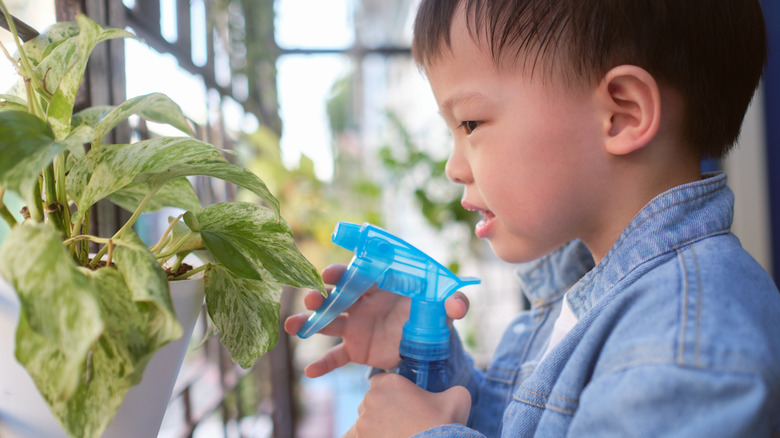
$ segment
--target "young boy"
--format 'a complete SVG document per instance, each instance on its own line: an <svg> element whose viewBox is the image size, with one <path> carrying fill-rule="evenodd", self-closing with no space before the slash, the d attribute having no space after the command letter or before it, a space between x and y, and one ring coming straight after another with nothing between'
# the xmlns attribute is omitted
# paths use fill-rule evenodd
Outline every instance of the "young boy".
<svg viewBox="0 0 780 438"><path fill-rule="evenodd" d="M414 55L430 82L442 116L454 134L454 149L446 167L449 178L464 187L463 207L483 215L475 231L503 261L518 263L523 291L533 305L509 326L487 371L474 369L454 333L449 371L453 388L438 394L425 392L395 373L374 375L349 436L575 437L745 437L780 436L780 296L772 280L742 248L732 233L733 197L723 174L700 175L700 159L722 157L736 141L743 117L762 72L765 55L764 24L758 0L422 0L415 26ZM306 369L307 376L319 376L350 361L390 369L398 362L397 348L408 303L394 295L375 289L322 332L344 341ZM464 296L456 295L446 303L449 317L462 318L469 305ZM295 333L307 315L296 315L286 321L286 331ZM323 280L335 284L345 267L325 269ZM308 309L316 309L322 301L315 292L305 297Z"/></svg>

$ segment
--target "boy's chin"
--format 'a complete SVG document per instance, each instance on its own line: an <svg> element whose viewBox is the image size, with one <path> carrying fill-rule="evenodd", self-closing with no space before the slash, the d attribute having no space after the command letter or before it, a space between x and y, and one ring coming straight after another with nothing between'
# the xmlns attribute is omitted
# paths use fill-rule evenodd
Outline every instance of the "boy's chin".
<svg viewBox="0 0 780 438"><path fill-rule="evenodd" d="M557 248L542 249L525 245L521 243L509 242L503 241L503 242L491 239L488 242L494 254L500 259L505 262L514 264L530 262L538 259L550 253Z"/></svg>
<svg viewBox="0 0 780 438"><path fill-rule="evenodd" d="M503 261L509 263L523 263L532 261L541 256L535 257L533 252L529 251L524 251L517 247L507 247L508 245L502 245L498 243L494 243L491 239L489 242L491 249L496 256Z"/></svg>

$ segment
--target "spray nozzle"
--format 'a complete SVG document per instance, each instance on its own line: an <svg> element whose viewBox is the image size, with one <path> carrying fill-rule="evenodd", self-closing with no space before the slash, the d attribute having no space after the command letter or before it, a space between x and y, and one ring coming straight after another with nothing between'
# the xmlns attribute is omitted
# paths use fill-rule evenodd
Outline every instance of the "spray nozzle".
<svg viewBox="0 0 780 438"><path fill-rule="evenodd" d="M355 253L344 275L320 308L307 321L298 332L298 337L305 338L319 331L344 311L374 284L383 289L412 299L409 321L404 326L401 353L427 360L443 354L446 359L449 334L443 302L460 287L480 282L475 278L460 278L426 254L404 241L374 225L339 222L331 236L333 242Z"/></svg>

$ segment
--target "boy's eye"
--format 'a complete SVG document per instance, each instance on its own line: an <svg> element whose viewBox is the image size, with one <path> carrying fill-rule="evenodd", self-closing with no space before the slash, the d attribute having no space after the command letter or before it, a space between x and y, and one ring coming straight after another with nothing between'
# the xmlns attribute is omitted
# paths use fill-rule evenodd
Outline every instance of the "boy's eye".
<svg viewBox="0 0 780 438"><path fill-rule="evenodd" d="M482 124L482 122L478 121L465 121L460 124L459 128L463 128L467 135L470 135L476 128Z"/></svg>

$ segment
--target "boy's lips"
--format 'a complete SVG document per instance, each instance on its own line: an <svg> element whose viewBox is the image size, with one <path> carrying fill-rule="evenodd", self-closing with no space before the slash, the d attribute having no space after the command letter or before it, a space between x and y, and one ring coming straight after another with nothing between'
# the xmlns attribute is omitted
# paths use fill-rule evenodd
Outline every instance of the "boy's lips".
<svg viewBox="0 0 780 438"><path fill-rule="evenodd" d="M495 215L490 210L484 209L463 201L462 205L466 210L476 212L484 217L475 225L475 233L478 238L484 238L488 237L495 221Z"/></svg>

